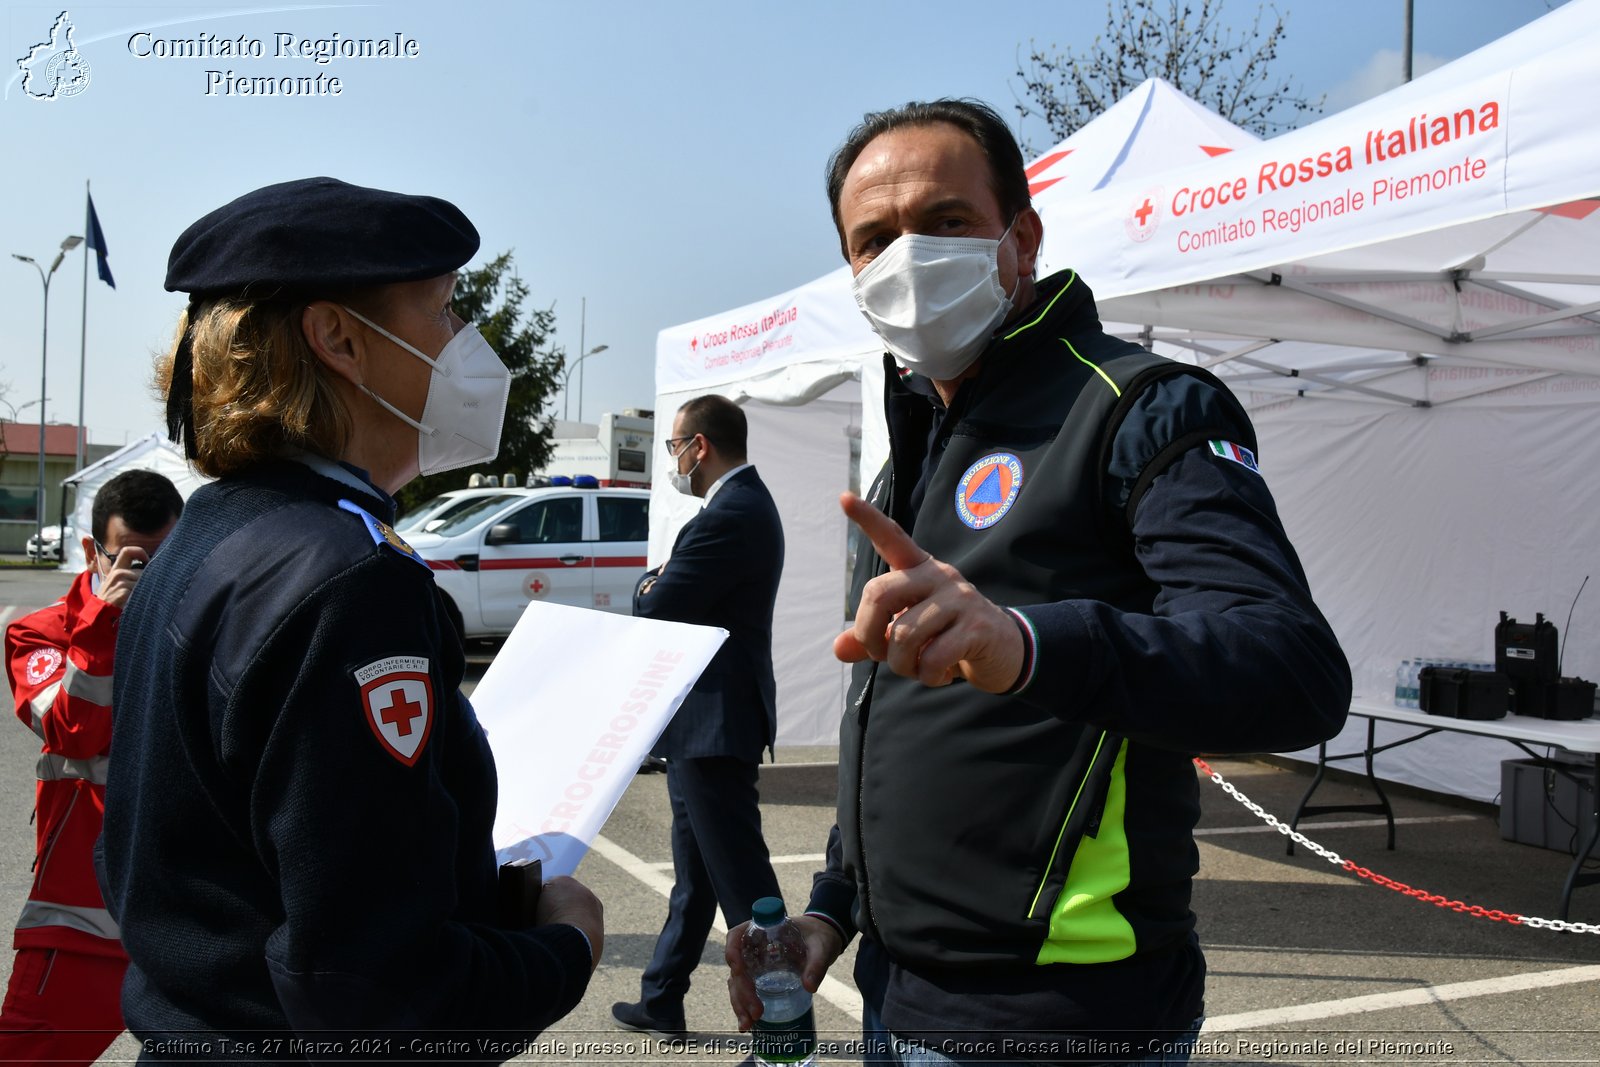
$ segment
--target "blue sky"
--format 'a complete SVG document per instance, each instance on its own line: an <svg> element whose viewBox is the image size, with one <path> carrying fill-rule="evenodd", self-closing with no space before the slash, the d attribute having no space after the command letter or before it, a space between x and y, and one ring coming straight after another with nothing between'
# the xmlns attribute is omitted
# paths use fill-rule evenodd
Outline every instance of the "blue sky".
<svg viewBox="0 0 1600 1067"><path fill-rule="evenodd" d="M609 345L583 365L583 414L653 405L654 336L659 329L772 295L830 270L840 262L820 178L827 155L864 111L936 95L979 96L1013 119L1017 60L1031 41L1085 49L1105 24L1100 0L1015 0L991 6L930 0L858 0L854 3L464 0L339 5L105 3L68 9L91 82L75 97L38 102L23 93L14 61L47 36L62 6L11 3L5 8L0 113L7 164L0 172L0 252L29 254L47 266L63 236L83 233L84 182L90 180L118 283L114 292L89 276L86 419L93 442L118 444L159 427L159 409L150 392L151 356L166 345L183 299L161 288L172 239L199 215L257 186L315 174L448 198L463 208L483 233L483 258L510 249L538 305L554 304L565 349ZM1403 0L1285 1L1288 29L1278 67L1338 111L1397 81ZM1548 12L1548 0L1416 0L1417 72L1464 54ZM0 382L16 407L39 397L41 289L35 271L0 256ZM50 285L49 419L73 422L78 404L82 250L70 254ZM308 60L273 56L278 32L300 38L403 38L416 41L416 58ZM207 95L208 69L250 76L339 77L341 94L290 98ZM261 40L263 58L141 58L150 40L204 35ZM1225 18L1242 26L1256 10L1247 0L1226 0ZM1039 145L1049 140L1040 128L1022 128Z"/></svg>

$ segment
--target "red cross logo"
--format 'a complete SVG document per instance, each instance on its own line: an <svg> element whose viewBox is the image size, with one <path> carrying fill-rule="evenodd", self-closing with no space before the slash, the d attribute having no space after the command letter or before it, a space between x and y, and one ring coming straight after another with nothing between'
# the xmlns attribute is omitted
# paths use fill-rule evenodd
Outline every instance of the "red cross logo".
<svg viewBox="0 0 1600 1067"><path fill-rule="evenodd" d="M369 727L386 752L408 767L414 765L424 749L432 730L435 708L427 660L416 657L390 657L356 671L363 708Z"/></svg>
<svg viewBox="0 0 1600 1067"><path fill-rule="evenodd" d="M530 584L530 589L537 595L545 591L545 585L541 579L535 578Z"/></svg>
<svg viewBox="0 0 1600 1067"><path fill-rule="evenodd" d="M26 677L29 684L38 685L49 679L61 666L64 660L61 650L51 646L44 646L37 649L29 655L26 664Z"/></svg>
<svg viewBox="0 0 1600 1067"><path fill-rule="evenodd" d="M533 599L543 599L550 591L550 584L548 578L540 572L532 572L525 580L525 589L528 596Z"/></svg>
<svg viewBox="0 0 1600 1067"><path fill-rule="evenodd" d="M380 716L382 722L387 725L396 725L398 733L403 737L410 735L412 731L412 721L425 713L421 703L404 699L403 693L397 690L395 694L395 701L381 711Z"/></svg>
<svg viewBox="0 0 1600 1067"><path fill-rule="evenodd" d="M1159 188L1145 190L1133 200L1128 214L1124 220L1125 231L1132 241L1141 243L1150 239L1158 229L1162 218L1161 205L1165 199L1163 190Z"/></svg>

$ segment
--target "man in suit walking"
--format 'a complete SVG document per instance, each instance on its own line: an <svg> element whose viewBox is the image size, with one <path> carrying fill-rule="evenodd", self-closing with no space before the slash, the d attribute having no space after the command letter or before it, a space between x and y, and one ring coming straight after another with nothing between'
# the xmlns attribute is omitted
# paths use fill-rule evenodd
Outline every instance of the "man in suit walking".
<svg viewBox="0 0 1600 1067"><path fill-rule="evenodd" d="M673 483L680 492L704 499L701 512L681 530L668 561L641 578L633 608L637 616L723 627L730 634L663 733L654 753L666 757L675 880L667 918L641 982L641 1001L615 1003L612 1016L621 1027L673 1038L686 1034L684 1000L719 904L730 927L749 920L753 901L780 893L761 831L757 784L760 756L776 734L775 689L771 650L773 608L783 563L784 543L780 517L768 491L746 458L747 424L743 410L722 396L705 395L680 407L666 446L674 464Z"/></svg>

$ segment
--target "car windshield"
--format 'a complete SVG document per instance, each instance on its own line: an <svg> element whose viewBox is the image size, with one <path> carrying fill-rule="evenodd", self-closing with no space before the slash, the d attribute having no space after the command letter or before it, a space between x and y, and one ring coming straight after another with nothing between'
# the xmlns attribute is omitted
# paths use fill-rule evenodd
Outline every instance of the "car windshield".
<svg viewBox="0 0 1600 1067"><path fill-rule="evenodd" d="M399 517L394 524L395 530L402 532L419 526L428 519L437 515L452 504L459 502L460 498L454 495L441 495L424 502L413 511Z"/></svg>
<svg viewBox="0 0 1600 1067"><path fill-rule="evenodd" d="M455 497L438 497L424 504L415 512L402 519L395 527L398 532L438 532L446 521L463 510L477 505L489 503L503 503L513 498L513 494L496 494L487 496Z"/></svg>
<svg viewBox="0 0 1600 1067"><path fill-rule="evenodd" d="M460 533L477 524L486 515L502 508L515 496L507 494L494 496L471 498L463 501L442 515L437 515L424 522L419 531L449 536Z"/></svg>

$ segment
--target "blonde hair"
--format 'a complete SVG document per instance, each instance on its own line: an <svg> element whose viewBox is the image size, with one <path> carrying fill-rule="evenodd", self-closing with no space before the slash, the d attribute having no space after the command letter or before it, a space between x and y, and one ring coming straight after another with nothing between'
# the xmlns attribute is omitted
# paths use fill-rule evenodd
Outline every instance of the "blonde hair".
<svg viewBox="0 0 1600 1067"><path fill-rule="evenodd" d="M352 433L351 416L334 388L332 373L323 367L304 337L301 321L308 299L225 297L193 303L180 319L173 346L156 361L156 386L163 400L171 391L174 360L186 338L192 355L194 464L202 473L218 478L272 457L300 449L336 459L343 451Z"/></svg>

